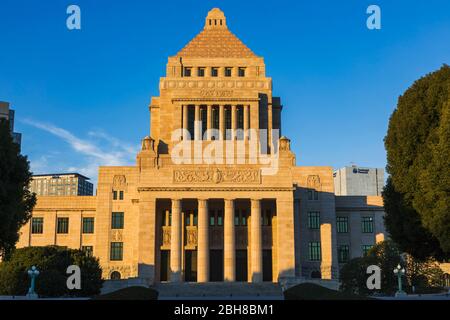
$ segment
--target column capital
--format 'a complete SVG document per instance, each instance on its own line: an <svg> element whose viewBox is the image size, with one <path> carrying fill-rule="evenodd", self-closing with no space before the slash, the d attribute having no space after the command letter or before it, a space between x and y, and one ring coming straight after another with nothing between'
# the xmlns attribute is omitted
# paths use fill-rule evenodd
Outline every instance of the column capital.
<svg viewBox="0 0 450 320"><path fill-rule="evenodd" d="M234 201L235 199L230 198L228 199L224 199L224 202L225 206L229 206L234 205Z"/></svg>
<svg viewBox="0 0 450 320"><path fill-rule="evenodd" d="M208 198L199 198L197 199L198 203L198 207L200 208L201 207L206 207L208 203Z"/></svg>
<svg viewBox="0 0 450 320"><path fill-rule="evenodd" d="M179 198L173 198L171 199L172 207L180 207L181 205L181 199Z"/></svg>

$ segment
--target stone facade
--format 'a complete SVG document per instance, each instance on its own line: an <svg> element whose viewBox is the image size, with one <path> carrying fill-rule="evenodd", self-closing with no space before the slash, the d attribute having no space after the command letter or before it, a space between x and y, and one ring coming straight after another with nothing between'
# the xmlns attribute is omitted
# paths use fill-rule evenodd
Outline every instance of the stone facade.
<svg viewBox="0 0 450 320"><path fill-rule="evenodd" d="M339 245L348 245L352 257L362 255L361 244L371 245L385 236L382 223L383 209L380 197L335 197L332 167L308 167L296 166L289 139L281 135L281 100L272 96L272 79L266 76L264 59L256 55L229 31L223 11L214 8L208 13L203 31L176 55L168 59L166 76L160 79L160 96L152 98L150 105L150 135L144 138L135 166L99 168L97 196L88 197L39 197L33 213L33 220L22 229L19 246L56 244L76 248L89 248L100 260L105 278L139 278L151 283L165 281L223 281L274 282L295 277L333 279L339 276ZM342 220L337 230L337 218L340 214L347 217L347 232L342 232ZM364 220L368 229L362 235L361 224L365 216L372 216L372 222ZM68 217L69 230L64 230L64 221L60 217Z"/></svg>

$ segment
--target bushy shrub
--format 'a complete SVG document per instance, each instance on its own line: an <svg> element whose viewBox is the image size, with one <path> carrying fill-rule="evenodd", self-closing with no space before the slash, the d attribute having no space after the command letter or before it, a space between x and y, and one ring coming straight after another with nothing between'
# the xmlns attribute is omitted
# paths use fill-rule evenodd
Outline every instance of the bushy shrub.
<svg viewBox="0 0 450 320"><path fill-rule="evenodd" d="M101 271L98 259L94 257L87 257L83 251L54 246L48 246L44 247L29 247L15 250L9 259L0 264L0 295L26 295L30 284L30 280L27 271L33 266L37 267L40 273L36 281L36 291L39 296L46 297L75 296L90 296L98 294L102 286ZM80 267L81 271L81 290L68 290L66 282L69 275L66 272L69 265L76 265Z"/></svg>

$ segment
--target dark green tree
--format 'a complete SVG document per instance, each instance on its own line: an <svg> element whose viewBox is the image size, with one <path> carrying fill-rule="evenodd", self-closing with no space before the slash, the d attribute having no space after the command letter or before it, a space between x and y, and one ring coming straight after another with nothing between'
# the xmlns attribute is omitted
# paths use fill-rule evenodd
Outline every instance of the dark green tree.
<svg viewBox="0 0 450 320"><path fill-rule="evenodd" d="M15 246L19 238L19 229L30 219L32 211L36 201L35 194L30 192L28 188L31 178L31 174L29 168L29 163L26 156L21 155L19 147L13 140L10 131L9 121L0 118L0 257L7 258Z"/></svg>
<svg viewBox="0 0 450 320"><path fill-rule="evenodd" d="M102 271L97 258L87 256L83 251L54 246L48 246L44 247L28 247L14 250L9 260L0 264L0 295L26 295L30 282L27 271L33 265L37 267L40 272L36 282L36 291L40 296L45 297L76 296L91 296L99 294L103 282L101 278ZM76 265L80 267L81 271L81 290L69 290L66 283L69 275L66 272L69 265Z"/></svg>
<svg viewBox="0 0 450 320"><path fill-rule="evenodd" d="M450 68L447 64L440 69L418 80L399 98L397 107L391 116L385 143L387 154L387 170L391 177L383 195L386 206L386 226L393 239L398 242L403 250L420 258L431 256L441 259L450 256Z"/></svg>
<svg viewBox="0 0 450 320"><path fill-rule="evenodd" d="M408 252L416 258L421 260L425 260L430 256L442 259L444 255L440 247L439 242L428 230L423 227L419 214L409 205L405 204L405 198L398 192L394 188L390 176L383 191L384 206L386 213L384 220L388 231L393 241L398 245L401 252Z"/></svg>

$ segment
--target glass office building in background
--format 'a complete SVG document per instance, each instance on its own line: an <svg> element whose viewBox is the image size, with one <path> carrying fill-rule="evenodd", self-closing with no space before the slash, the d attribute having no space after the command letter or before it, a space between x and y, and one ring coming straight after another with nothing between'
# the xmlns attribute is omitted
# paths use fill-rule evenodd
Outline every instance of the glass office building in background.
<svg viewBox="0 0 450 320"><path fill-rule="evenodd" d="M89 178L77 173L62 173L60 174L49 174L33 175L31 184L30 185L30 190L40 196L93 196L93 184L89 182L90 178Z"/></svg>

